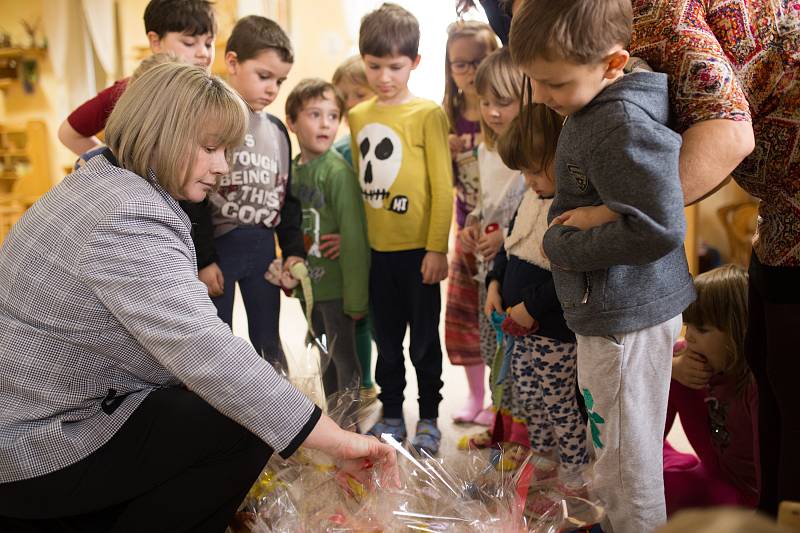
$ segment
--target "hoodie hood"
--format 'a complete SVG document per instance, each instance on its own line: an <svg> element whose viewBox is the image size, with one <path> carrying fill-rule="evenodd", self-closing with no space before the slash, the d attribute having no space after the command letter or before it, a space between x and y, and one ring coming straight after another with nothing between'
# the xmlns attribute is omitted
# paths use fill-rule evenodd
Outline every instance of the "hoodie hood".
<svg viewBox="0 0 800 533"><path fill-rule="evenodd" d="M620 79L608 86L593 99L581 112L590 110L595 111L596 106L601 106L613 103L633 104L646 113L652 120L667 126L669 122L669 102L667 85L668 79L667 74L652 72L639 71L625 75Z"/></svg>

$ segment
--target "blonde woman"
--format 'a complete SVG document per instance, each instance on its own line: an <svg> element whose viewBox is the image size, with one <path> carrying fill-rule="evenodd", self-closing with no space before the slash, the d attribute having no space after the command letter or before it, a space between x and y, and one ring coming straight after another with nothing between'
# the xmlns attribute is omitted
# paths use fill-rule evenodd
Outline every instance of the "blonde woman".
<svg viewBox="0 0 800 533"><path fill-rule="evenodd" d="M248 115L243 102L226 84L197 67L168 62L146 71L120 98L105 129L109 149L67 177L35 204L13 228L0 252L0 492L0 531L221 531L273 451L289 457L301 443L334 455L346 471L359 475L364 464L383 462L391 482L398 480L393 450L376 440L341 430L302 394L275 373L272 367L220 320L197 273L189 221L178 205L178 200L201 201L228 170L225 152L241 143Z"/></svg>

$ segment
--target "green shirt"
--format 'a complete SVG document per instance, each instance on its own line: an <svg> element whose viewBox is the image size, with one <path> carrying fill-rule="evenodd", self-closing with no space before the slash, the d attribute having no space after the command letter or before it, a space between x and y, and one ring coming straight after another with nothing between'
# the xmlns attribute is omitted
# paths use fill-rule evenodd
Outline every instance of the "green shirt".
<svg viewBox="0 0 800 533"><path fill-rule="evenodd" d="M310 276L312 281L315 301L343 300L343 309L346 314L366 314L368 309L369 251L364 210L360 187L353 171L346 161L334 150L330 149L319 157L302 165L299 156L293 161L291 193L301 201L303 217L302 224ZM341 236L340 254L337 260L330 260L323 257L319 249L321 235L337 233ZM295 291L296 296L301 297L300 291Z"/></svg>

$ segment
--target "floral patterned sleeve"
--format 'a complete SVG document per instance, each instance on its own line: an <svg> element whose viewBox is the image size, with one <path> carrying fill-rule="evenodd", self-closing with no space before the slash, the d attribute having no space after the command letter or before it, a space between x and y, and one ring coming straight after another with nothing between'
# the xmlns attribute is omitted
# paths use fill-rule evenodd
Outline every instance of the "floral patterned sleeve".
<svg viewBox="0 0 800 533"><path fill-rule="evenodd" d="M697 0L653 0L634 3L634 24L631 48L631 53L646 60L654 70L668 74L670 95L675 128L681 132L699 122L714 119L725 119L741 121L751 121L750 108L743 88L737 76L734 60L740 31L746 31L735 22L743 18L734 12L739 9L737 2L730 5L731 14L725 9L716 9L708 13L704 2Z"/></svg>

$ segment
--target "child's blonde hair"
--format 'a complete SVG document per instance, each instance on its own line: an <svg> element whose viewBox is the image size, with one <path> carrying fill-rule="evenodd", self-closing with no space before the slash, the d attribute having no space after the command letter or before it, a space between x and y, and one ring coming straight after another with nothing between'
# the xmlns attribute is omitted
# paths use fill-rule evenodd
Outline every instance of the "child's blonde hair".
<svg viewBox="0 0 800 533"><path fill-rule="evenodd" d="M118 101L108 120L105 131L106 142L122 167L146 178L152 169L160 185L172 196L178 198L183 185L192 172L198 150L208 135L213 135L213 144L231 149L241 144L247 127L248 111L244 102L224 81L195 66L174 62L167 62L151 68L127 88Z"/></svg>
<svg viewBox="0 0 800 533"><path fill-rule="evenodd" d="M172 53L157 53L148 57L141 61L128 80L128 85L140 77L146 72L152 68L158 65L170 62L177 62L180 60Z"/></svg>
<svg viewBox="0 0 800 533"><path fill-rule="evenodd" d="M488 55L498 49L497 40L490 26L482 22L459 20L450 24L447 29L447 33L445 65L445 90L442 104L450 123L451 132L454 131L457 118L463 110L464 98L456 84L451 71L451 59L449 53L449 47L455 41L462 38L474 38L484 45Z"/></svg>
<svg viewBox="0 0 800 533"><path fill-rule="evenodd" d="M729 264L698 275L694 281L697 298L683 313L683 322L697 327L710 326L723 332L727 340L727 349L730 355L730 360L725 372L735 377L737 392L743 392L751 378L751 374L745 359L745 337L748 320L748 274L740 265Z"/></svg>
<svg viewBox="0 0 800 533"><path fill-rule="evenodd" d="M507 46L493 52L485 58L476 71L475 80L476 91L480 97L485 99L490 95L499 100L521 100L523 76L513 63L511 57L510 52ZM484 143L488 149L494 150L497 139L497 135L485 122L481 116L481 128Z"/></svg>
<svg viewBox="0 0 800 533"><path fill-rule="evenodd" d="M366 76L363 60L360 55L353 55L340 64L336 69L333 75L332 80L333 85L337 86L344 81L348 81L353 84L359 86L369 86Z"/></svg>
<svg viewBox="0 0 800 533"><path fill-rule="evenodd" d="M508 168L524 172L529 171L545 173L550 179L554 179L549 170L554 159L557 140L561 130L562 122L557 114L542 104L529 104L534 109L525 115L521 113L511 121L508 128L500 137L497 142L497 151L503 162ZM523 122L526 115L532 116L532 121L528 125Z"/></svg>

